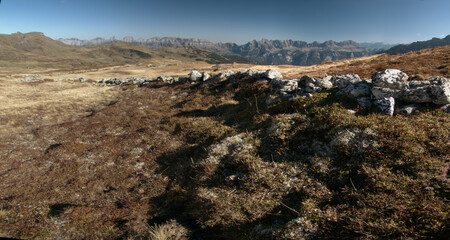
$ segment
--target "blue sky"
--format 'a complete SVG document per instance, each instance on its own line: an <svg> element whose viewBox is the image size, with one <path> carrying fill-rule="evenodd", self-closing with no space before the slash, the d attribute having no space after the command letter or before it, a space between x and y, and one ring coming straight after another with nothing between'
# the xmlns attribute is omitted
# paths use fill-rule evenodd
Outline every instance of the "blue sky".
<svg viewBox="0 0 450 240"><path fill-rule="evenodd" d="M75 37L82 39L91 39L97 37L115 37L120 39L125 36L132 36L136 38L164 37L165 36L207 39L216 42L231 42L242 43L255 39L286 39L322 42L328 40L351 40L365 42L405 43L450 35L450 0L273 0L220 0L92 0L3 0L0 6L0 33L28 32L35 31L42 32L53 39Z"/></svg>

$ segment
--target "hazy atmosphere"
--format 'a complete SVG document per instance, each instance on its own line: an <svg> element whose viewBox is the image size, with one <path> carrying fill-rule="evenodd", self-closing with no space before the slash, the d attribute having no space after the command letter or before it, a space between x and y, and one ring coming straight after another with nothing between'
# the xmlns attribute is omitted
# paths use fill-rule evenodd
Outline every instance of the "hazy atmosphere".
<svg viewBox="0 0 450 240"><path fill-rule="evenodd" d="M136 38L163 37L167 36L204 39L216 42L231 42L242 43L255 39L287 39L322 42L328 40L338 41L351 39L360 42L406 43L445 36L449 33L450 19L448 12L450 0L324 0L310 1L300 0L296 1L284 0L275 1L259 0L242 1L234 0L225 1L187 0L132 0L128 1L110 0L49 0L45 1L27 0L3 0L0 6L0 33L28 32L37 31L55 39L75 37L84 39L132 36Z"/></svg>

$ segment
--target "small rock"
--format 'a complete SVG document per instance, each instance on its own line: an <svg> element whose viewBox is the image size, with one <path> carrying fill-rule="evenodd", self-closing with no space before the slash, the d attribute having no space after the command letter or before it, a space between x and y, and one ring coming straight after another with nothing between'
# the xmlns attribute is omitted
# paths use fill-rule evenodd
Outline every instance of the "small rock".
<svg viewBox="0 0 450 240"><path fill-rule="evenodd" d="M393 116L395 103L395 99L392 97L388 97L390 98L385 98L378 100L375 101L374 104L381 112L388 115Z"/></svg>
<svg viewBox="0 0 450 240"><path fill-rule="evenodd" d="M205 81L209 80L211 78L210 74L206 73L208 72L203 72L202 76L202 80Z"/></svg>
<svg viewBox="0 0 450 240"><path fill-rule="evenodd" d="M408 104L410 105L406 105L400 108L398 113L402 115L408 116L415 112L418 108L419 107L415 104Z"/></svg>

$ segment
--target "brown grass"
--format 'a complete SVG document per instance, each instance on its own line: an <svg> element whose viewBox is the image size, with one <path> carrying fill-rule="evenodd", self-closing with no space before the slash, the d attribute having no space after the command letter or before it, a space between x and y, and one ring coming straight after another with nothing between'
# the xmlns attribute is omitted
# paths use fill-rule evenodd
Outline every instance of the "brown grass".
<svg viewBox="0 0 450 240"><path fill-rule="evenodd" d="M448 114L430 106L412 117L395 116L391 117L363 111L351 100L331 92L319 93L313 98L280 103L270 106L263 104L268 95L267 84L250 80L199 87L188 84L166 86L158 82L148 88L124 87L97 87L90 83L56 82L58 78L85 78L97 80L113 76L138 76L155 77L162 74L185 76L193 69L215 73L229 69L240 70L253 67L264 71L267 67L237 64L212 65L204 63L180 63L152 68L143 65L37 74L48 81L40 83L21 83L22 73L0 75L0 235L19 238L70 239L148 239L157 234L170 235L166 229L182 231L192 238L248 239L343 238L439 238L448 233L448 183L450 128ZM393 61L388 67L404 66L406 71L416 70L425 77L446 70L448 63L448 47L424 51L418 60L415 53L390 58L385 55L327 63L312 67L272 66L288 77L298 77L304 74L319 76L325 73L357 73L366 78L377 71L378 64ZM339 141L334 138L344 139L347 130L356 132L357 140ZM347 108L360 112L359 116L348 113ZM429 68L419 67L429 60ZM360 142L376 143L361 147ZM363 134L369 127L374 134Z"/></svg>

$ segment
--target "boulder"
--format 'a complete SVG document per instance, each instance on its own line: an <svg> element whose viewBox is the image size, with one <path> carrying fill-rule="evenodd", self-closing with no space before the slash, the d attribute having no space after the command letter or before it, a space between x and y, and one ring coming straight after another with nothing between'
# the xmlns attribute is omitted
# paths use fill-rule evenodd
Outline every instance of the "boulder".
<svg viewBox="0 0 450 240"><path fill-rule="evenodd" d="M450 104L450 81L444 77L438 76L422 81L410 81L407 88L402 94L401 98L406 102L422 103L431 102L435 104L440 105Z"/></svg>
<svg viewBox="0 0 450 240"><path fill-rule="evenodd" d="M275 70L272 70L270 69L266 71L262 77L266 78L270 80L277 79L282 79L283 77L281 73Z"/></svg>
<svg viewBox="0 0 450 240"><path fill-rule="evenodd" d="M348 74L346 75L337 75L332 78L331 81L332 82L334 86L336 86L340 89L345 89L348 85L354 83L359 82L361 81L360 77L356 74Z"/></svg>
<svg viewBox="0 0 450 240"><path fill-rule="evenodd" d="M195 70L193 70L189 75L189 77L190 81L194 82L199 81L201 81L203 76L202 75L201 73Z"/></svg>
<svg viewBox="0 0 450 240"><path fill-rule="evenodd" d="M388 115L392 116L394 112L395 100L393 97L388 97L390 98L385 98L378 100L374 101L374 106L383 113Z"/></svg>
<svg viewBox="0 0 450 240"><path fill-rule="evenodd" d="M269 87L280 92L288 93L292 93L296 91L298 88L298 83L296 79L291 80L273 79L270 83Z"/></svg>
<svg viewBox="0 0 450 240"><path fill-rule="evenodd" d="M399 70L395 69L386 69L386 70L378 72L374 75L372 77L372 82L376 88L377 87L378 87L394 89L403 90L407 84L408 76L407 74Z"/></svg>
<svg viewBox="0 0 450 240"><path fill-rule="evenodd" d="M372 86L372 84L371 84L366 81L361 81L359 82L350 84L342 91L346 94L351 97L356 98L369 96L371 92Z"/></svg>

